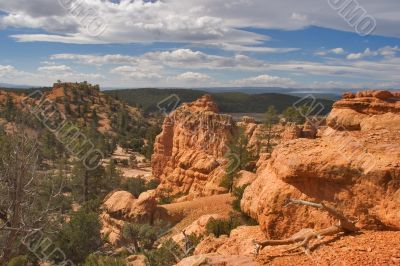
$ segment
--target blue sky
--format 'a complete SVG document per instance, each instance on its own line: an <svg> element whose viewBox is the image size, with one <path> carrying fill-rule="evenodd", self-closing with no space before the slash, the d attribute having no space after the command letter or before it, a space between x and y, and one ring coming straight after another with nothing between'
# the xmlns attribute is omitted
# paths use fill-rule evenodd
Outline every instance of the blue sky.
<svg viewBox="0 0 400 266"><path fill-rule="evenodd" d="M342 7L331 7L330 1L264 0L234 0L228 1L194 0L180 1L176 0L156 1L128 0L117 1L99 0L70 1L56 0L20 0L6 1L0 0L0 83L39 85L50 85L58 79L65 81L87 81L99 84L103 87L211 87L239 86L309 88L400 88L400 34L398 27L400 20L400 3L396 0L379 1L367 0L345 0ZM374 22L373 30L359 31L361 21ZM353 13L345 9L346 5L359 13Z"/></svg>

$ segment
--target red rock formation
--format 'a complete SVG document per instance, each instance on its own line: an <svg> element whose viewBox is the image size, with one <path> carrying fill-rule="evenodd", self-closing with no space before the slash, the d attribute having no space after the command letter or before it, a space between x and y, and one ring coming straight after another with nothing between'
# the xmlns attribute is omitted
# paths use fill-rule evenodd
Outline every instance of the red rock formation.
<svg viewBox="0 0 400 266"><path fill-rule="evenodd" d="M361 122L367 118L370 118L377 115L381 115L385 114L395 119L397 118L396 123L390 123L393 125L399 125L398 115L400 112L400 95L386 91L363 91L356 94L345 94L343 99L335 103L332 111L326 122L329 126L338 130L361 130ZM383 119L387 121L391 119Z"/></svg>
<svg viewBox="0 0 400 266"><path fill-rule="evenodd" d="M326 123L325 119L320 118L316 117L311 117L306 120L306 121L303 126L290 123L285 126L284 125L284 130L281 135L281 139L284 140L292 140L300 138L307 138L312 139L316 138L318 131L319 128L326 125Z"/></svg>
<svg viewBox="0 0 400 266"><path fill-rule="evenodd" d="M234 185L235 188L239 188L244 186L249 185L256 179L256 174L245 170L241 170L240 172L239 170L237 177L235 178Z"/></svg>
<svg viewBox="0 0 400 266"><path fill-rule="evenodd" d="M180 194L185 194L193 197L206 196L225 192L227 191L219 186L225 174L224 167L226 160L224 157L226 150L226 144L234 127L234 123L231 116L219 114L217 106L211 99L210 95L206 95L192 103L184 104L166 118L163 125L161 134L157 136L154 147L154 153L152 157L152 170L155 177L160 179L161 183L158 190L165 193L166 192L173 195Z"/></svg>
<svg viewBox="0 0 400 266"><path fill-rule="evenodd" d="M157 207L155 191L148 191L141 194L137 200L131 193L124 191L114 191L107 195L101 208L102 210L100 217L102 224L101 234L105 236L107 235L110 243L116 244L120 241L122 228L125 222L138 223L153 223L154 215L157 210Z"/></svg>
<svg viewBox="0 0 400 266"><path fill-rule="evenodd" d="M245 133L248 138L248 149L256 155L260 153L265 152L268 145L268 135L269 133L267 127L263 124L257 123L254 118L245 116L236 124L240 127L243 128ZM269 144L274 146L280 143L281 139L281 135L285 128L284 126L278 124L273 126L270 135L271 139Z"/></svg>
<svg viewBox="0 0 400 266"><path fill-rule="evenodd" d="M281 136L282 140L292 140L296 139L301 138L302 134L302 130L301 127L295 124L289 124L291 125L287 125L284 131Z"/></svg>
<svg viewBox="0 0 400 266"><path fill-rule="evenodd" d="M400 99L388 96L387 92L367 92L356 94L353 98L346 94L346 98L336 103L332 112L327 120L329 127L316 139L297 139L283 143L275 149L270 160L260 160L256 179L246 190L241 204L244 211L259 221L261 228L268 238L280 238L288 236L306 227L319 229L335 223L331 217L315 209L298 206L285 207L285 202L288 197L312 201L323 201L334 206L353 220L358 220L357 225L362 228L393 228L400 229L400 162L399 107ZM354 131L355 125L359 125L359 130Z"/></svg>
<svg viewBox="0 0 400 266"><path fill-rule="evenodd" d="M217 220L221 220L227 218L219 214L207 214L209 215L204 215L195 221L190 225L180 232L172 237L172 240L176 243L182 247L184 247L186 238L185 235L188 236L195 236L199 239L201 239L205 236L207 232L207 228L206 227L209 221L213 220L213 219Z"/></svg>
<svg viewBox="0 0 400 266"><path fill-rule="evenodd" d="M221 236L217 239L215 236L211 235L203 239L196 248L194 252L195 255L201 254L216 253L223 255L238 255L253 256L254 250L254 245L253 240L260 241L264 240L264 235L258 226L241 226L233 230L232 230L229 236Z"/></svg>

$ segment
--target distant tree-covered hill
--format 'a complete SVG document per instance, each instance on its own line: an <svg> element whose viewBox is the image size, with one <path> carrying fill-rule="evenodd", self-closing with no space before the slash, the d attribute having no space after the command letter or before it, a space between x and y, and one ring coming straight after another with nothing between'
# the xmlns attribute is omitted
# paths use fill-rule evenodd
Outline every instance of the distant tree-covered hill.
<svg viewBox="0 0 400 266"><path fill-rule="evenodd" d="M274 105L279 112L283 112L287 108L293 105L293 104L301 99L300 97L284 94L275 93L253 94L248 94L239 92L211 93L199 90L181 89L131 89L107 91L105 93L112 95L128 103L128 104L142 107L146 113L156 111L158 110L157 105L160 102L174 94L178 96L181 102L191 102L205 94L211 94L213 98L218 105L221 112L228 113L264 113L270 105ZM325 99L317 99L317 102L322 104L324 107L323 115L329 113L332 107L333 101Z"/></svg>

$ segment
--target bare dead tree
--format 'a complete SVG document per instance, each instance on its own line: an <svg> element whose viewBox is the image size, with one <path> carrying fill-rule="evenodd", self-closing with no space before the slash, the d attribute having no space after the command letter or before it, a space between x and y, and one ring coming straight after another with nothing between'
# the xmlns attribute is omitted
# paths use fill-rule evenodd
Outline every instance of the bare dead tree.
<svg viewBox="0 0 400 266"><path fill-rule="evenodd" d="M21 241L23 237L31 233L42 230L46 223L51 206L50 204L51 198L61 191L52 191L47 203L43 204L39 204L40 200L38 198L39 194L38 165L38 153L36 143L23 134L13 137L8 137L7 142L2 144L0 148L0 248L2 252L0 254L0 265L5 265L15 255L15 253L22 245Z"/></svg>
<svg viewBox="0 0 400 266"><path fill-rule="evenodd" d="M285 206L292 205L301 205L313 207L327 212L332 216L338 220L338 223L327 228L319 230L315 230L310 228L303 229L289 238L280 240L268 240L260 242L256 241L253 241L255 245L256 251L258 255L260 250L268 246L274 246L296 244L298 244L286 251L291 251L299 248L303 248L307 255L310 253L310 247L309 245L310 241L317 238L320 239L325 236L334 235L341 233L351 233L359 231L354 222L351 221L347 218L340 212L334 208L328 206L323 203L316 203L307 201L292 199L288 199L288 204Z"/></svg>

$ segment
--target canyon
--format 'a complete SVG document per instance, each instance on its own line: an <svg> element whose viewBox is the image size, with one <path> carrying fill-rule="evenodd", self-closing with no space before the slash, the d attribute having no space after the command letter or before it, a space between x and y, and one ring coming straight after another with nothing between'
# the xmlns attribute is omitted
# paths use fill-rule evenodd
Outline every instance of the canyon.
<svg viewBox="0 0 400 266"><path fill-rule="evenodd" d="M399 261L397 237L400 226L400 139L399 133L400 117L400 94L383 91L365 91L354 94L345 94L342 99L336 102L329 116L321 119L311 118L303 127L290 124L275 126L274 141L277 145L271 154L259 149L262 126L250 118L244 118L238 123L229 116L218 113L218 108L209 96L204 96L192 103L184 104L165 118L160 135L156 139L152 161L153 176L161 181L157 189L136 200L127 195L120 199L122 192L115 192L104 202L105 215L117 212L123 220L136 221L151 213L153 218L172 220L176 223L174 239L182 243L183 236L179 231L193 232L202 239L194 252L194 256L182 260L178 265L234 265L308 265L307 256L295 253L296 262L285 259L280 254L285 253L284 247L264 248L258 256L254 256L254 242L269 239L284 239L306 228L320 230L335 224L336 219L318 209L302 206L288 206L288 200L294 199L312 202L321 202L334 208L356 224L361 233L354 235L339 235L339 241L333 235L316 241L313 253L317 254L320 263L331 263L335 252L344 253L343 261L362 260L368 263L394 263ZM237 127L243 128L249 139L249 150L260 152L255 174L242 169L238 183L247 185L240 203L242 212L258 221L256 226L240 226L226 236L216 237L212 235L206 236L205 225L211 217L228 217L230 212L228 191L219 185L226 174L227 158L223 155L227 152L227 143ZM186 216L202 207L191 203L198 200L206 202L213 197L224 197L225 211L209 209L179 223ZM176 196L170 205L157 205L154 199L166 193ZM367 255L351 254L350 250L367 250ZM121 202L121 206L113 211L114 202ZM185 215L178 217L182 209L185 204ZM144 197L150 209L142 206ZM373 245L366 245L367 241L375 241ZM388 243L393 243L393 248L389 248Z"/></svg>

